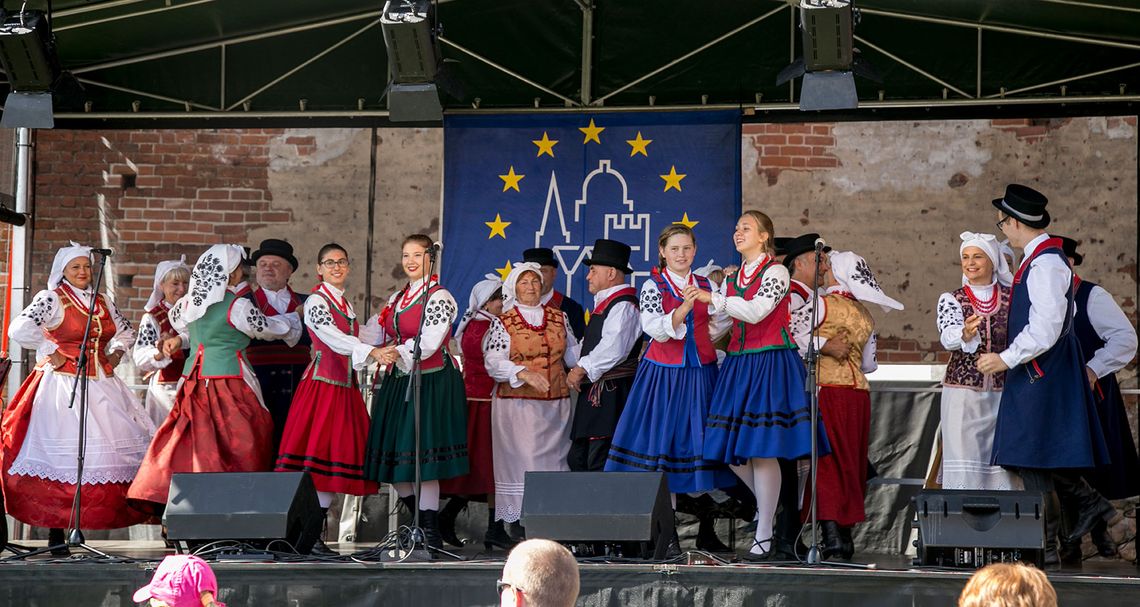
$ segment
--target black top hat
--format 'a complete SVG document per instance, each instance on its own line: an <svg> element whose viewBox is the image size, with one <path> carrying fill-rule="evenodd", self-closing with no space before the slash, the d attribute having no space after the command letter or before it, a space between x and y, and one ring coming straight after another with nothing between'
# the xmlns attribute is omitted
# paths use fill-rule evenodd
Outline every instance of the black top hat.
<svg viewBox="0 0 1140 607"><path fill-rule="evenodd" d="M537 263L543 266L547 266L558 267L559 265L551 248L534 248L526 249L523 254L523 261Z"/></svg>
<svg viewBox="0 0 1140 607"><path fill-rule="evenodd" d="M616 268L627 274L634 272L629 265L631 248L627 245L618 241L605 239L597 239L593 247L592 256L586 259L583 263L587 265L602 265Z"/></svg>
<svg viewBox="0 0 1140 607"><path fill-rule="evenodd" d="M1004 197L991 201L995 207L1026 225L1032 228L1042 229L1048 226L1051 219L1046 207L1048 200L1043 194L1027 186L1016 184L1009 184L1006 189Z"/></svg>
<svg viewBox="0 0 1140 607"><path fill-rule="evenodd" d="M265 255L273 255L283 258L289 262L295 272L298 267L298 262L294 254L293 246L284 240L276 239L266 239L261 242L258 249L251 254L250 261L255 265L259 258Z"/></svg>
<svg viewBox="0 0 1140 607"><path fill-rule="evenodd" d="M786 255L786 248L788 243L793 239L789 237L775 237L774 240L775 255Z"/></svg>
<svg viewBox="0 0 1140 607"><path fill-rule="evenodd" d="M814 251L816 242L820 237L818 233L808 233L793 238L789 238L783 248L784 259L783 264L790 269L796 257L802 254ZM832 248L825 245L821 250L825 253L830 252Z"/></svg>
<svg viewBox="0 0 1140 607"><path fill-rule="evenodd" d="M1065 236L1059 236L1062 242L1062 247L1065 255L1068 257L1073 259L1073 265L1078 266L1082 264L1083 260L1083 255L1077 252L1078 241Z"/></svg>

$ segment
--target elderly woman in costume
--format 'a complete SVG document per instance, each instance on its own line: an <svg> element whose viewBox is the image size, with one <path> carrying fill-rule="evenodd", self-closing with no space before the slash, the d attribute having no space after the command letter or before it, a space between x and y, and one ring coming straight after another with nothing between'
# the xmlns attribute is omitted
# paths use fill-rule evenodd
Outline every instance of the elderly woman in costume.
<svg viewBox="0 0 1140 607"><path fill-rule="evenodd" d="M63 544L62 528L70 526L72 506L77 483L83 484L83 501L78 526L90 529L122 528L141 522L148 517L127 507L126 494L155 428L139 401L113 371L135 340L134 330L109 299L93 293L91 248L73 243L57 251L45 291L40 291L9 327L9 337L24 348L34 351L39 362L3 413L0 471L8 514L27 524L51 528L50 544ZM85 461L82 480L77 474L77 451L80 439L80 416L87 412ZM79 394L73 394L78 372L87 374L87 408L80 407ZM88 341L86 370L76 368L88 319L91 323Z"/></svg>
<svg viewBox="0 0 1140 607"><path fill-rule="evenodd" d="M541 304L542 280L538 263L523 262L514 266L503 285L505 311L492 325L484 349L485 363L488 374L498 383L492 401L492 437L495 485L495 519L516 524L521 516L525 471L567 471L571 424L574 407L567 382L567 370L578 362L579 346L568 329L570 321L563 311Z"/></svg>
<svg viewBox="0 0 1140 607"><path fill-rule="evenodd" d="M798 343L807 345L814 329L818 328L820 358L818 364L819 408L831 452L819 458L817 473L817 511L823 538L822 553L825 559L839 556L849 560L854 554L852 527L865 519L864 496L868 472L868 453L870 429L870 407L869 384L865 376L877 368L874 320L866 304L877 304L885 311L904 309L903 305L883 293L865 259L852 252L833 252L829 259L830 268L825 275L826 293L818 299L818 308L813 315L813 304L809 301L793 315L792 330ZM801 516L806 521L810 516L807 495Z"/></svg>
<svg viewBox="0 0 1140 607"><path fill-rule="evenodd" d="M494 518L494 472L492 452L492 420L491 405L495 382L487 373L483 352L491 326L503 311L502 282L498 274L489 274L472 288L467 307L455 334L462 352L463 367L462 371L468 403L467 424L468 458L470 470L468 474L441 482L441 493L450 496L447 504L440 512L440 527L444 541L460 547L464 544L455 534L454 523L459 512L472 500L487 502L489 511L484 543L489 552L493 547L508 549L514 545L501 522Z"/></svg>
<svg viewBox="0 0 1140 607"><path fill-rule="evenodd" d="M1015 475L1006 469L990 464L995 427L1005 373L986 375L975 368L980 353L1004 351L1006 344L1012 276L997 240L994 235L965 232L961 235L960 254L963 286L953 291L941 294L937 307L937 325L942 346L952 352L944 377L941 403L942 467L942 488L949 489L1005 490L1021 488Z"/></svg>
<svg viewBox="0 0 1140 607"><path fill-rule="evenodd" d="M369 421L368 413L356 380L355 370L363 369L372 360L381 362L380 349L360 340L355 311L344 294L350 267L346 249L335 243L328 243L319 250L316 271L322 280L304 302L304 324L311 339L314 358L305 371L292 399L276 463L276 471L305 471L310 474L316 487L323 521L336 493L362 496L377 493L377 485L363 476L363 467ZM324 555L336 554L319 537L312 552Z"/></svg>
<svg viewBox="0 0 1140 607"><path fill-rule="evenodd" d="M364 475L371 480L393 484L402 502L411 510L415 505L416 459L420 462L421 492L418 500L420 524L429 548L442 548L442 539L438 524L441 480L468 473L466 403L463 380L448 347L452 324L458 314L455 300L431 272L431 239L422 233L406 237L401 247L401 263L409 283L388 298L387 304L375 320L370 319L368 329L370 343L384 343L380 360L392 366L374 395ZM417 333L419 340L422 380L420 396L421 441L416 454L415 407L408 397Z"/></svg>
<svg viewBox="0 0 1140 607"><path fill-rule="evenodd" d="M127 496L138 506L159 512L166 504L171 475L184 472L246 472L271 470L273 421L263 402L258 381L243 352L252 338L282 338L295 345L300 336L301 324L296 312L268 318L240 293L245 252L239 245L213 245L198 259L190 276L189 293L176 303L168 314L172 328L179 334L169 339L172 348L187 344L190 350L172 410L157 432Z"/></svg>
<svg viewBox="0 0 1140 607"><path fill-rule="evenodd" d="M145 404L148 413L156 426L161 425L173 407L174 399L186 356L186 348L173 349L172 341L167 352L166 340L176 334L169 322L169 310L186 293L190 275L190 269L183 256L178 260L163 261L157 265L154 277L154 287L145 307L145 312L139 324L138 338L133 350L133 359L139 371L149 378Z"/></svg>

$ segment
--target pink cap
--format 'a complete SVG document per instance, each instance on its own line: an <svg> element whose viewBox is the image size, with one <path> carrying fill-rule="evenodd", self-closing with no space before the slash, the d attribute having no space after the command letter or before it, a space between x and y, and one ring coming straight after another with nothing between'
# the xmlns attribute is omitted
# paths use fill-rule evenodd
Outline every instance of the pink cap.
<svg viewBox="0 0 1140 607"><path fill-rule="evenodd" d="M190 555L172 555L164 558L155 571L150 583L136 591L132 599L137 603L157 598L171 607L201 607L200 595L207 590L217 596L218 587L216 577L207 563L199 557ZM223 603L216 603L221 607L225 607Z"/></svg>

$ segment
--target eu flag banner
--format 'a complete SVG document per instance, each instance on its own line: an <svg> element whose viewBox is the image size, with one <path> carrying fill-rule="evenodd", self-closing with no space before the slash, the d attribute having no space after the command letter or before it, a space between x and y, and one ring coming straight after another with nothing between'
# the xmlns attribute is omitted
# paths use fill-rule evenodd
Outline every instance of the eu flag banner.
<svg viewBox="0 0 1140 607"><path fill-rule="evenodd" d="M632 284L638 287L658 261L657 236L666 225L681 222L693 228L698 242L695 268L714 258L721 265L738 259L730 239L741 208L740 173L740 119L736 111L694 111L580 114L541 114L445 117L444 172L442 282L461 302L484 275L496 271L504 278L528 247L551 247L564 274L556 288L589 308L593 305L584 280L589 267L583 264L597 238L615 239L632 246Z"/></svg>

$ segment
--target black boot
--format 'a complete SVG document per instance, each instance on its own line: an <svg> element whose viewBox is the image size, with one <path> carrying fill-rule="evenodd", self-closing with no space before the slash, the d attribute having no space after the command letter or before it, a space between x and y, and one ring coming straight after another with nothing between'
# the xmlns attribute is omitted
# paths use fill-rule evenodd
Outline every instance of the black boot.
<svg viewBox="0 0 1140 607"><path fill-rule="evenodd" d="M1109 521L1115 514L1115 509L1110 502L1102 496L1086 482L1084 478L1077 475L1069 474L1053 473L1053 479L1058 495L1062 501L1072 499L1079 511L1077 519L1069 530L1068 539L1074 542L1080 542L1084 535L1088 534L1099 521Z"/></svg>
<svg viewBox="0 0 1140 607"><path fill-rule="evenodd" d="M517 542L521 542L526 540L525 529L519 521L516 521L509 523L508 532L512 539Z"/></svg>
<svg viewBox="0 0 1140 607"><path fill-rule="evenodd" d="M458 515L468 505L468 499L460 497L452 497L448 501L445 507L439 511L439 530L444 541L449 544L456 547L464 547L464 541L457 536L455 529L455 522Z"/></svg>
<svg viewBox="0 0 1140 607"><path fill-rule="evenodd" d="M830 559L841 555L843 550L843 543L837 522L832 520L821 520L819 522L822 538L821 555L823 559Z"/></svg>
<svg viewBox="0 0 1140 607"><path fill-rule="evenodd" d="M321 508L321 520L320 525L321 533L317 535L316 539L312 548L310 554L317 556L339 556L339 553L333 550L324 542L323 537L324 533L327 532L327 518L328 508Z"/></svg>
<svg viewBox="0 0 1140 607"><path fill-rule="evenodd" d="M495 546L504 550L511 550L517 543L510 536L504 527L503 521L499 521L495 520L495 512L494 508L489 506L488 511L488 523L484 538L484 544L486 551L491 552Z"/></svg>
<svg viewBox="0 0 1140 607"><path fill-rule="evenodd" d="M839 533L842 544L840 556L845 560L849 561L854 557L855 549L853 540L852 527L841 527L839 529Z"/></svg>
<svg viewBox="0 0 1140 607"><path fill-rule="evenodd" d="M54 556L70 556L71 554L66 542L64 529L58 528L50 528L48 536L48 546L54 548L49 552Z"/></svg>
<svg viewBox="0 0 1140 607"><path fill-rule="evenodd" d="M1102 557L1109 558L1116 558L1118 554L1116 544L1112 539L1108 532L1107 522L1102 521L1093 527L1090 533L1093 544L1097 547L1098 552Z"/></svg>
<svg viewBox="0 0 1140 607"><path fill-rule="evenodd" d="M1061 561L1060 548L1063 535L1061 532L1064 501L1058 499L1060 496L1047 492L1044 497L1045 532L1044 541L1045 546L1043 562L1046 569L1053 570L1061 569ZM1079 564L1079 541L1077 546L1077 564Z"/></svg>
<svg viewBox="0 0 1140 607"><path fill-rule="evenodd" d="M665 556L665 560L672 560L681 557L683 553L680 547L679 533L677 532L676 523L666 547Z"/></svg>
<svg viewBox="0 0 1140 607"><path fill-rule="evenodd" d="M398 502L410 513L414 513L416 509L415 495L409 495L407 496L399 497Z"/></svg>
<svg viewBox="0 0 1140 607"><path fill-rule="evenodd" d="M424 538L428 548L439 549L443 549L443 539L440 532L439 525L439 512L434 510L419 510L420 526L424 533Z"/></svg>
<svg viewBox="0 0 1140 607"><path fill-rule="evenodd" d="M720 541L715 528L715 518L707 515L703 515L697 518L699 523L698 533L695 545L698 550L713 553L729 553L733 551Z"/></svg>

